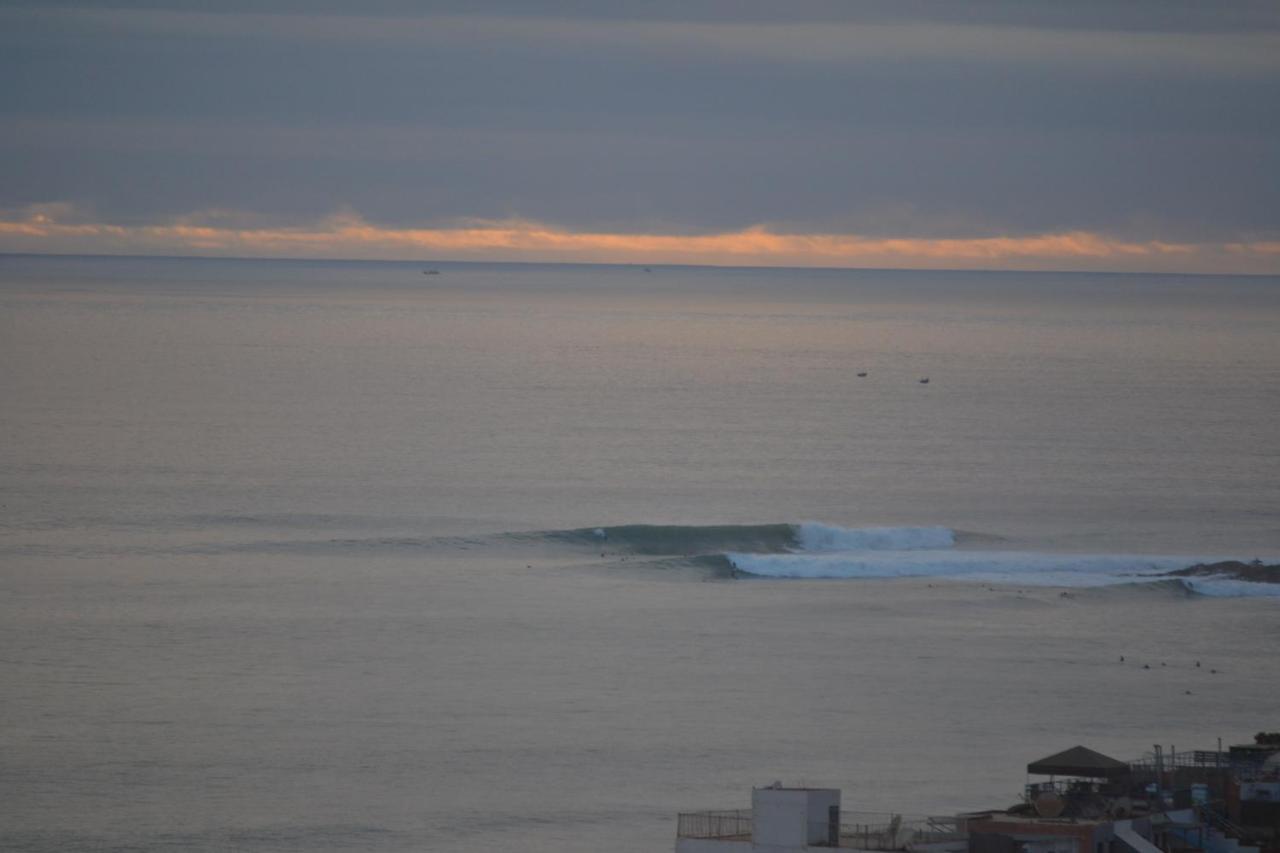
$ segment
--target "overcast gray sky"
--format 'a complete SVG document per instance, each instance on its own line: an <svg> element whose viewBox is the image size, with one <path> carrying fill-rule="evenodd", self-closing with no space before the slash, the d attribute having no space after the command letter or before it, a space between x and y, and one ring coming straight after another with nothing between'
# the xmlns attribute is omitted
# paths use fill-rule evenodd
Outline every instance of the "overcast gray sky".
<svg viewBox="0 0 1280 853"><path fill-rule="evenodd" d="M49 2L36 3L0 2L0 221L0 250L332 254L635 260L633 249L658 259L727 260L715 252L750 244L764 262L804 262L805 245L825 264L821 238L883 249L891 239L933 261L977 244L993 266L1037 264L1049 239L1101 246L1085 267L1280 269L1280 2L841 1L521 2ZM532 231L561 236L558 251L520 249ZM254 243L254 234L314 237L306 243ZM573 235L609 236L581 253ZM626 235L652 236L667 242L626 244Z"/></svg>

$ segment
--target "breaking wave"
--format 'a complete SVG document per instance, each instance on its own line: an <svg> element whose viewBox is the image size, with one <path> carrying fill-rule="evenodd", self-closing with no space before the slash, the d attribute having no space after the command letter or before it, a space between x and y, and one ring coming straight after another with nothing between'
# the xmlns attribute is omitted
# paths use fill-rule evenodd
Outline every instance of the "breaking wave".
<svg viewBox="0 0 1280 853"><path fill-rule="evenodd" d="M51 544L0 543L0 555L41 556L281 554L334 557L371 555L490 554L555 556L573 552L614 560L630 555L656 559L630 563L630 567L696 568L716 578L835 579L945 578L988 584L1082 588L1176 585L1179 590L1207 596L1280 596L1280 566L1183 555L1071 554L990 549L1000 537L937 526L843 527L813 522L742 525L628 525L435 537L395 536L293 538L287 534L295 525L277 525L285 537L268 539L225 539L168 545L108 543L71 549Z"/></svg>
<svg viewBox="0 0 1280 853"><path fill-rule="evenodd" d="M1185 567L1195 560L1183 557L1164 556L1051 554L1032 552L960 551L938 550L847 552L825 554L731 554L730 559L739 571L759 576L797 578L967 577L976 581L1061 586L1088 586L1131 581L1136 577L1160 574Z"/></svg>
<svg viewBox="0 0 1280 853"><path fill-rule="evenodd" d="M809 522L796 525L796 546L785 551L770 553L731 551L726 555L736 574L757 577L793 579L881 579L911 577L960 579L986 584L1083 588L1123 585L1175 584L1188 592L1209 596L1280 596L1280 583L1241 579L1228 574L1172 578L1170 574L1207 560L1195 556L1122 554L1063 554L1021 551L957 550L957 532L945 527L843 528ZM974 542L987 538L975 535L967 538Z"/></svg>
<svg viewBox="0 0 1280 853"><path fill-rule="evenodd" d="M1080 588L1092 587L1172 585L1185 592L1211 596L1280 596L1280 583L1253 582L1224 575L1175 578L1168 574L1206 560L1196 556L1123 554L1063 554L1024 551L968 550L956 545L988 545L994 537L960 533L948 527L842 527L813 522L791 524L698 526L629 525L527 534L619 553L724 560L731 576L788 579L880 579L909 577L948 578L986 584Z"/></svg>
<svg viewBox="0 0 1280 853"><path fill-rule="evenodd" d="M1202 595L1216 597L1265 597L1280 596L1280 583L1270 583L1241 580L1227 577L1199 577L1179 579L1194 592Z"/></svg>
<svg viewBox="0 0 1280 853"><path fill-rule="evenodd" d="M831 526L812 522L804 522L796 526L796 537L801 548L807 551L903 550L947 548L955 544L956 532L946 527L893 527L847 528Z"/></svg>
<svg viewBox="0 0 1280 853"><path fill-rule="evenodd" d="M881 527L849 528L826 525L813 522L751 525L632 525L590 528L544 533L548 539L625 549L640 554L689 555L715 552L786 553L798 551L819 552L858 550L902 550L949 547L956 543L956 532L946 527Z"/></svg>

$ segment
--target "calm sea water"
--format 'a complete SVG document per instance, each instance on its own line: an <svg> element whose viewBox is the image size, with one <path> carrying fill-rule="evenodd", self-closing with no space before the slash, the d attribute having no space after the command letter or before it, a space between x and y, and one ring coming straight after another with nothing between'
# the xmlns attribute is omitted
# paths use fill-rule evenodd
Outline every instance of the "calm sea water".
<svg viewBox="0 0 1280 853"><path fill-rule="evenodd" d="M1160 737L1240 737L1274 722L1270 655L1280 634L1275 598L1165 599L1164 594L1079 600L1016 584L1087 586L1195 558L1280 556L1280 279L1260 278L436 264L297 262L0 257L0 667L3 677L0 847L24 850L118 849L635 851L668 849L676 807L732 806L775 777L842 786L868 808L916 812L987 805L1018 790L1022 763L1082 740L1126 754ZM813 574L815 562L779 567L806 537L836 581L689 582L719 575L678 562L685 553L732 553L764 574ZM1112 665L1123 647L1143 655L1220 656L1225 679L1203 688L1175 660L1142 689ZM670 525L775 525L686 536ZM1222 625L1249 625L1243 648ZM958 573L970 584L932 583Z"/></svg>

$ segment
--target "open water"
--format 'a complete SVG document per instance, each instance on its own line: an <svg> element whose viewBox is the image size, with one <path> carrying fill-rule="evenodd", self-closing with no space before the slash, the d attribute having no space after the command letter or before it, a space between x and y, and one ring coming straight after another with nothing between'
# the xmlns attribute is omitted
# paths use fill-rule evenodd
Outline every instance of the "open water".
<svg viewBox="0 0 1280 853"><path fill-rule="evenodd" d="M1159 742L1199 748L1275 726L1280 587L1222 579L1169 580L1159 573L1207 559L1280 559L1280 280L1267 278L666 268L0 256L0 848L20 850L378 850L656 851L670 849L675 810L745 805L750 787L779 779L844 787L846 808L921 813L1005 804L1018 794L1026 762L1080 742L1128 759Z"/></svg>

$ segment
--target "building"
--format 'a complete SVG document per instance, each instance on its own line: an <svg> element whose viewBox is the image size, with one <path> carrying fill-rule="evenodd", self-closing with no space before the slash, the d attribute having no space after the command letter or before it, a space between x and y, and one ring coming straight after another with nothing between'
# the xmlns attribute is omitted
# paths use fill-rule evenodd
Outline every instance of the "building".
<svg viewBox="0 0 1280 853"><path fill-rule="evenodd" d="M1280 853L1280 744L1267 753L1252 749L1178 752L1157 747L1151 758L1126 763L1079 745L1028 764L1028 774L1049 778L1028 784L1022 801L1011 807L944 817L923 817L843 811L839 789L786 787L779 783L753 790L751 809L681 813L678 818L675 853L803 853L807 851L907 851L911 853Z"/></svg>
<svg viewBox="0 0 1280 853"><path fill-rule="evenodd" d="M793 853L816 848L826 851L854 850L873 851L913 850L937 853L964 853L967 849L964 833L953 818L925 818L909 820L900 815L856 813L850 814L841 812L841 793L838 789L786 787L776 784L752 790L752 809L682 813L678 817L676 853Z"/></svg>
<svg viewBox="0 0 1280 853"><path fill-rule="evenodd" d="M1280 849L1280 736L1259 734L1256 744L1237 745L1230 748L1230 771L1224 800L1227 820L1239 827L1245 836Z"/></svg>

